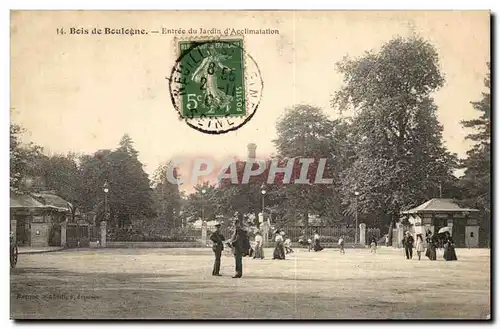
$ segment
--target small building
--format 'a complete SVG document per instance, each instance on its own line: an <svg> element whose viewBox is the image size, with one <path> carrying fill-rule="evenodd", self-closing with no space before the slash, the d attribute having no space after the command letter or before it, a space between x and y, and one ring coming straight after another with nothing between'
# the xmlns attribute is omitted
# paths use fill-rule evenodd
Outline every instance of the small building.
<svg viewBox="0 0 500 329"><path fill-rule="evenodd" d="M15 234L18 245L22 246L41 247L45 247L51 244L58 244L57 241L51 241L57 230L60 238L60 223L65 221L71 214L71 205L66 201L58 196L51 193L26 194L10 193L10 209L11 231Z"/></svg>
<svg viewBox="0 0 500 329"><path fill-rule="evenodd" d="M451 227L451 233L457 247L478 247L479 243L479 224L477 215L478 209L462 208L455 202L451 199L434 198L422 204L415 208L406 211L402 211L401 214L406 215L408 220L414 227L414 234L422 234L425 239L425 231L437 232L444 227Z"/></svg>

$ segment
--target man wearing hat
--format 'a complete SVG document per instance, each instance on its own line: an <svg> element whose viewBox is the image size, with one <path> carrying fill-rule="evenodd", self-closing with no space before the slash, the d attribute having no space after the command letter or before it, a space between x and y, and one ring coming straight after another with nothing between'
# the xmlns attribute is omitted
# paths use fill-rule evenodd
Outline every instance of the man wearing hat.
<svg viewBox="0 0 500 329"><path fill-rule="evenodd" d="M221 225L222 224L218 223L215 226L215 232L210 236L210 240L214 243L213 244L212 248L215 254L215 260L212 275L215 276L220 276L221 255L224 247L223 246L224 236L221 234L220 229Z"/></svg>
<svg viewBox="0 0 500 329"><path fill-rule="evenodd" d="M414 240L412 236L409 231L406 231L405 237L404 238L402 242L403 246L404 246L405 250L406 259L412 259L412 252L413 248Z"/></svg>
<svg viewBox="0 0 500 329"><path fill-rule="evenodd" d="M243 269L242 259L243 255L248 249L246 250L245 242L247 239L247 233L243 230L242 225L242 221L239 215L234 221L235 227L235 231L229 243L233 247L233 251L235 259L235 267L236 273L232 278L241 278Z"/></svg>

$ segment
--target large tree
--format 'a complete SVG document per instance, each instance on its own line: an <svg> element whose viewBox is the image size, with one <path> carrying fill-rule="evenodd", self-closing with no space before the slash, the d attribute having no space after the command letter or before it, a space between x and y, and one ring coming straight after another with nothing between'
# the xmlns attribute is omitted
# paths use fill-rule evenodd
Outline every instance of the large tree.
<svg viewBox="0 0 500 329"><path fill-rule="evenodd" d="M175 179L179 179L178 170L172 163L168 163L159 166L155 172L153 178L153 197L155 210L160 222L166 228L177 228L181 226L180 218L181 204L181 195L179 189L179 185L169 181L168 176L169 171L172 171L172 174Z"/></svg>
<svg viewBox="0 0 500 329"><path fill-rule="evenodd" d="M194 192L188 195L186 205L184 209L185 215L190 222L194 222L200 219L208 221L215 220L218 213L218 208L220 204L219 193L215 185L211 185L206 183L199 185L195 186Z"/></svg>
<svg viewBox="0 0 500 329"><path fill-rule="evenodd" d="M297 158L293 173L291 183L299 177L301 169L298 158L311 158L316 161L310 164L308 174L311 184L286 184L281 187L278 193L282 198L281 206L287 210L285 215L294 218L301 218L303 223L307 226L309 214L313 213L321 215L329 223L342 221L341 202L337 192L339 185L340 172L349 164L350 153L347 140L348 126L345 122L338 120L330 120L320 108L307 105L299 105L287 110L284 115L276 124L278 137L273 141L278 151L278 155L283 158ZM314 184L317 170L320 159L327 159L323 177L333 179L333 184Z"/></svg>
<svg viewBox="0 0 500 329"><path fill-rule="evenodd" d="M37 169L36 164L42 155L43 149L39 146L32 143L22 143L22 135L26 130L19 125L11 122L10 125L10 187L11 191L22 193L28 191L31 187L25 183L27 179L34 179L37 174Z"/></svg>
<svg viewBox="0 0 500 329"><path fill-rule="evenodd" d="M479 209L481 217L485 219L480 221L480 228L485 234L480 233L480 236L488 236L490 232L491 208L491 90L491 85L490 64L487 62L488 72L484 80L485 90L480 101L471 102L474 109L478 111L479 117L475 119L462 121L463 126L473 131L465 138L473 142L473 146L467 153L467 158L462 161L462 165L465 169L464 175L460 181L460 185L464 198L463 202L467 206ZM481 239L480 244L485 243L490 240Z"/></svg>
<svg viewBox="0 0 500 329"><path fill-rule="evenodd" d="M349 206L348 212L352 214L357 209L361 213L383 217L391 236L394 223L399 220L400 211L416 205L433 197L439 197L439 184L446 186L452 184L456 157L447 152L442 142L442 128L436 117L437 108L431 94L444 85L444 78L439 68L437 51L429 42L417 37L403 38L399 37L384 44L379 51L371 51L358 58L346 58L338 64L338 69L344 76L344 85L335 95L333 104L339 111L352 110L355 115L352 128L358 142L354 149L356 155L354 164L343 173L342 183L344 203ZM356 198L355 192L360 193Z"/></svg>
<svg viewBox="0 0 500 329"><path fill-rule="evenodd" d="M467 153L467 157L462 164L466 170L461 182L465 192L466 201L469 205L480 208L482 210L491 213L491 114L491 85L490 64L487 62L488 72L484 80L486 91L482 95L482 99L471 103L474 109L479 112L479 117L475 119L462 121L462 126L474 130L465 138L473 142L473 146Z"/></svg>
<svg viewBox="0 0 500 329"><path fill-rule="evenodd" d="M72 215L74 220L75 214L77 209L83 206L82 202L86 181L83 179L82 174L78 165L78 155L69 152L67 155L57 154L49 156L43 156L39 158L37 165L41 184L44 189L51 190L64 199L72 204Z"/></svg>
<svg viewBox="0 0 500 329"><path fill-rule="evenodd" d="M141 219L145 217L150 217L154 214L153 207L152 191L147 173L143 169L142 163L138 159L138 152L134 149L132 140L126 134L120 142L119 147L115 150L101 150L90 156L84 156L80 158L82 178L85 182L83 197L83 203L87 211L93 209L97 210L100 217L104 214L104 200L103 185L105 181L109 184L108 198L112 224L121 227L128 225L134 219Z"/></svg>

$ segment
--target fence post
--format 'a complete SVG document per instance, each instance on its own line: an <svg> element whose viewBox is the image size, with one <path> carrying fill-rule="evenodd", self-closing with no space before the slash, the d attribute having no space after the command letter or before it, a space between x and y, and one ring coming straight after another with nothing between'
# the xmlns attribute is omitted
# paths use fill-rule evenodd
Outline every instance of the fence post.
<svg viewBox="0 0 500 329"><path fill-rule="evenodd" d="M365 223L361 223L360 225L359 223L359 230L360 228L359 235L359 242L361 245L365 245L366 243L366 225Z"/></svg>
<svg viewBox="0 0 500 329"><path fill-rule="evenodd" d="M266 221L263 222L261 226L262 228L262 232L263 241L263 245L266 246L268 242L269 226L268 222Z"/></svg>
<svg viewBox="0 0 500 329"><path fill-rule="evenodd" d="M102 247L106 247L106 221L101 221L100 225L101 233L101 237L100 246Z"/></svg>
<svg viewBox="0 0 500 329"><path fill-rule="evenodd" d="M202 223L201 229L202 227L201 234L201 241L203 246L206 246L207 244L207 223L208 222L204 221Z"/></svg>
<svg viewBox="0 0 500 329"><path fill-rule="evenodd" d="M61 247L66 247L67 237L67 221L62 221L60 225L61 231Z"/></svg>

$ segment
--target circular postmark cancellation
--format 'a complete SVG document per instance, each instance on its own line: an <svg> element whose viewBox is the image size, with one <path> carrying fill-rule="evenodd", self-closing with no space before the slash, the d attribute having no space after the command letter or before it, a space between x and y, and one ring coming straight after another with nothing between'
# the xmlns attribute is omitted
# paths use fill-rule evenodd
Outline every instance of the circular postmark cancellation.
<svg viewBox="0 0 500 329"><path fill-rule="evenodd" d="M243 48L243 39L200 39L196 40L180 40L175 43L179 54L169 78L169 89L172 102L181 119L194 129L207 134L221 134L236 130L246 124L253 116L257 110L262 96L263 84L259 68L255 61Z"/></svg>

